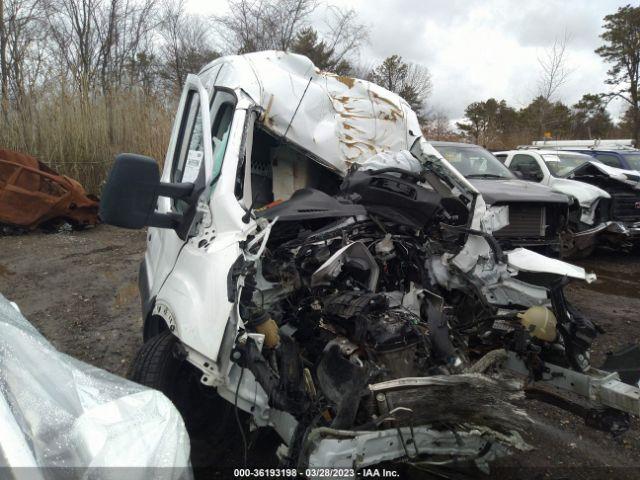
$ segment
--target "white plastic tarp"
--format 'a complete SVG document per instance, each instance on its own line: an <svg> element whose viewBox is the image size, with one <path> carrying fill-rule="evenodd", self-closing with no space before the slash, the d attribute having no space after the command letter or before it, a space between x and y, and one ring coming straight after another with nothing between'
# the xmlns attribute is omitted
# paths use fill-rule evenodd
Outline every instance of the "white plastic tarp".
<svg viewBox="0 0 640 480"><path fill-rule="evenodd" d="M182 418L171 402L160 392L141 386L59 352L0 293L0 466L1 478L55 479L59 478L136 479L190 479L192 475L189 461L190 443Z"/></svg>

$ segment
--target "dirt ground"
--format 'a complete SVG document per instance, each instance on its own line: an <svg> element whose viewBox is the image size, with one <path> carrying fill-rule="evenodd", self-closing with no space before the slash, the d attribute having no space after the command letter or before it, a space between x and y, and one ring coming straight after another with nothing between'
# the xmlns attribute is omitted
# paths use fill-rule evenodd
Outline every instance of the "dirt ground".
<svg viewBox="0 0 640 480"><path fill-rule="evenodd" d="M0 293L18 304L26 317L61 351L117 374L124 375L141 341L141 324L137 280L138 265L143 256L145 245L145 232L124 230L105 226L82 232L66 232L53 234L33 233L28 235L0 237ZM520 453L497 463L499 476L526 478L636 478L640 473L640 422L634 418L631 430L619 438L587 427L581 418L545 403L529 400L525 406L536 423L524 438L535 448L532 452ZM591 285L572 283L567 291L572 302L604 329L605 333L596 339L592 353L592 364L599 365L607 352L640 341L640 254L597 252L593 257L578 263L598 274L598 281Z"/></svg>

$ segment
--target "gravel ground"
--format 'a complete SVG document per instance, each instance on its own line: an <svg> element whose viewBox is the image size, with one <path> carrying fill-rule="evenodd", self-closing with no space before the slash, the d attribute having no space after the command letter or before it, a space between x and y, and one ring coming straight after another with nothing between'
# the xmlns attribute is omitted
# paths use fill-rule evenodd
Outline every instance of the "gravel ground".
<svg viewBox="0 0 640 480"><path fill-rule="evenodd" d="M27 318L61 351L117 374L124 375L141 341L141 324L137 280L137 270L145 249L145 233L101 226L92 230L51 234L33 233L28 235L0 237L0 293L18 304ZM494 473L513 478L636 478L640 473L640 422L634 418L631 430L619 438L587 427L581 418L548 404L532 400L526 402L526 409L537 422L524 438L536 449L500 461ZM567 288L570 300L604 329L605 333L597 338L592 351L592 363L599 366L607 352L640 341L640 254L597 252L593 257L578 263L598 274L598 281L591 285L574 283ZM410 477L419 478L416 471Z"/></svg>

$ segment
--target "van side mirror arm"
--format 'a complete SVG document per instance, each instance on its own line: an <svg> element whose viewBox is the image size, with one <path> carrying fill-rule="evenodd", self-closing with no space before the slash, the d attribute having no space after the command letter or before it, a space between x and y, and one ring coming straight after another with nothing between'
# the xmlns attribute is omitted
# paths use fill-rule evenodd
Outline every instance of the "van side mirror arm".
<svg viewBox="0 0 640 480"><path fill-rule="evenodd" d="M193 191L194 187L194 183L159 183L156 189L156 195L161 196L168 197L174 199L188 199L191 195Z"/></svg>
<svg viewBox="0 0 640 480"><path fill-rule="evenodd" d="M183 200L188 201L192 195L194 188L194 183L159 183L155 191L156 199L161 196L179 200ZM176 230L182 222L184 215L176 212L160 213L154 211L149 216L148 221L148 225L154 227L172 229Z"/></svg>
<svg viewBox="0 0 640 480"><path fill-rule="evenodd" d="M183 215L182 214L170 212L171 213L162 213L154 212L149 215L147 222L147 226L170 229L177 229L181 223L183 219Z"/></svg>

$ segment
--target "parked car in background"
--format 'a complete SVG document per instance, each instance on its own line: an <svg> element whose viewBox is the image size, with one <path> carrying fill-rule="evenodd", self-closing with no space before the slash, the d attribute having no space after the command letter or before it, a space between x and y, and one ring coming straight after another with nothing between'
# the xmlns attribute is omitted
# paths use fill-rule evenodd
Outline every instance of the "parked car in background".
<svg viewBox="0 0 640 480"><path fill-rule="evenodd" d="M591 156L600 162L611 167L629 170L635 170L640 171L640 150L634 148L632 140L573 140L553 141L549 140L547 141L539 141L533 142L533 146L547 148L553 150L568 150L586 154Z"/></svg>
<svg viewBox="0 0 640 480"><path fill-rule="evenodd" d="M616 169L594 160L592 156L572 151L531 148L494 152L495 156L511 170L518 173L522 178L548 186L554 190L572 196L580 205L580 213L570 226L573 230L572 240L566 244L566 253L575 256L588 256L598 244L607 244L618 247L630 247L640 234L640 193L637 172Z"/></svg>
<svg viewBox="0 0 640 480"><path fill-rule="evenodd" d="M541 246L552 247L556 250L560 250L560 236L565 233L568 227L570 200L567 196L553 191L547 186L526 181L517 177L488 151L477 145L464 143L437 141L429 141L432 146L478 189L488 206L496 211L507 208L509 224L493 232L494 237L505 247L522 246Z"/></svg>
<svg viewBox="0 0 640 480"><path fill-rule="evenodd" d="M611 167L627 170L631 170L640 171L640 151L635 149L572 149L570 150L589 155L591 156L600 162Z"/></svg>

